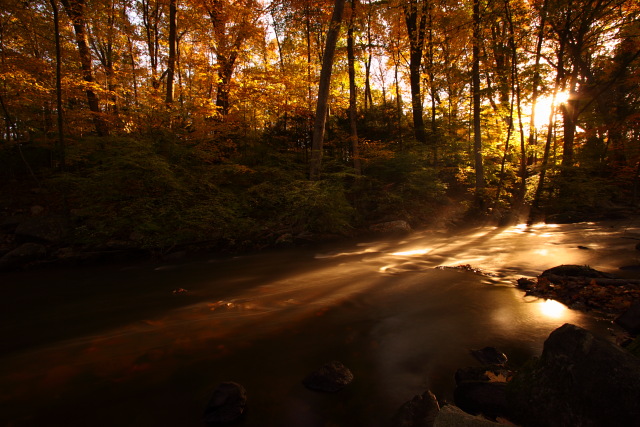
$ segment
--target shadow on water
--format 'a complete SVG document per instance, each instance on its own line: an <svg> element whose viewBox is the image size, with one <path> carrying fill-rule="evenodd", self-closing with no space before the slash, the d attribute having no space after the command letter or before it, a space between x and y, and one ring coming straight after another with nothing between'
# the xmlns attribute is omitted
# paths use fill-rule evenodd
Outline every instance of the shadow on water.
<svg viewBox="0 0 640 427"><path fill-rule="evenodd" d="M585 264L606 271L631 275L639 273L621 266L638 265L631 236L640 235L640 231L628 224L543 225L481 228L456 234L421 231L399 238L327 245L317 248L286 250L220 260L195 260L176 266L145 265L5 275L0 382L1 420L12 426L46 425L91 426L200 426L203 407L216 383L232 380L243 384L249 393L248 411L240 424L248 426L384 426L401 403L430 388L441 399L452 400L455 369L476 364L468 349L494 345L507 353L514 367L541 351L544 339L554 329L569 321L606 336L610 323L548 301L528 299L512 285L519 276L533 276L548 268L562 263ZM338 394L321 394L304 389L300 380L323 363L339 359L354 371L355 381ZM480 270L436 268L468 264ZM173 294L180 287L189 292Z"/></svg>

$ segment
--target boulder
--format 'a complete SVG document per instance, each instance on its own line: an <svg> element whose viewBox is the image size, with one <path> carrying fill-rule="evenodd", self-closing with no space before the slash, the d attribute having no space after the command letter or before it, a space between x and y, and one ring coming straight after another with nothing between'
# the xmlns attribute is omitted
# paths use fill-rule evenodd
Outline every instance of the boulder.
<svg viewBox="0 0 640 427"><path fill-rule="evenodd" d="M370 231L381 233L405 233L413 231L411 227L407 222L403 220L397 220L375 224L370 227Z"/></svg>
<svg viewBox="0 0 640 427"><path fill-rule="evenodd" d="M439 404L434 394L430 391L427 391L421 395L416 395L409 401L403 404L394 415L391 423L391 427L432 427L439 410Z"/></svg>
<svg viewBox="0 0 640 427"><path fill-rule="evenodd" d="M561 265L545 270L541 275L541 277L559 276L564 277L576 277L599 278L613 278L612 275L599 271L585 265Z"/></svg>
<svg viewBox="0 0 640 427"><path fill-rule="evenodd" d="M501 382L482 382L463 382L458 384L454 392L454 400L456 405L465 412L472 414L482 414L490 418L503 417L510 418L510 408L509 410L506 394L506 389L507 383Z"/></svg>
<svg viewBox="0 0 640 427"><path fill-rule="evenodd" d="M54 243L58 243L64 238L68 231L67 221L63 217L49 216L37 216L25 220L18 225L15 230L15 235L23 241L30 241Z"/></svg>
<svg viewBox="0 0 640 427"><path fill-rule="evenodd" d="M640 334L640 302L636 302L636 303L614 320L616 323L632 334L636 335Z"/></svg>
<svg viewBox="0 0 640 427"><path fill-rule="evenodd" d="M44 245L37 243L25 243L4 255L0 260L0 269L9 269L29 262L38 260L42 258L46 255L47 251Z"/></svg>
<svg viewBox="0 0 640 427"><path fill-rule="evenodd" d="M518 372L508 386L507 393L515 421L527 426L543 426L547 427L562 426L623 426L640 425L640 360L609 341L596 337L588 331L571 324L566 324L551 333L545 342L541 357L530 362Z"/></svg>
<svg viewBox="0 0 640 427"><path fill-rule="evenodd" d="M353 381L353 373L339 361L333 361L324 365L320 368L310 374L303 380L303 384L308 388L314 390L328 392L337 392Z"/></svg>
<svg viewBox="0 0 640 427"><path fill-rule="evenodd" d="M453 405L445 405L440 410L434 420L433 427L489 427L504 426L504 424L494 422L480 416L474 416L463 411L459 408Z"/></svg>
<svg viewBox="0 0 640 427"><path fill-rule="evenodd" d="M224 425L238 420L243 414L246 406L247 398L247 393L243 386L234 382L223 382L217 386L205 408L204 417L204 421L210 426Z"/></svg>

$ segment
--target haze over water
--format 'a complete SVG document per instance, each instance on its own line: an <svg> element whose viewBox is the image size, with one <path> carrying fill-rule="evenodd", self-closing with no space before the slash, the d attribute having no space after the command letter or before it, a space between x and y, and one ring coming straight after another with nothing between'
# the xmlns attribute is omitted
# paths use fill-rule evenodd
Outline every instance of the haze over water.
<svg viewBox="0 0 640 427"><path fill-rule="evenodd" d="M243 383L250 399L242 426L385 426L400 404L430 388L439 399L452 401L455 369L478 364L468 350L493 345L507 353L513 368L541 352L544 339L556 328L569 321L607 337L611 323L549 301L527 298L513 285L520 276L536 276L546 269L561 264L581 264L629 278L638 273L619 267L639 265L634 246L640 238L640 222L630 220L596 224L514 226L505 228L487 227L451 234L425 231L399 237L365 239L223 259L197 259L177 265L106 266L63 271L5 274L0 369L0 420L12 426L46 425L83 426L202 426L202 411L212 390L221 380ZM337 394L322 394L305 389L300 380L329 360L340 360L354 372L355 382ZM468 265L482 272L435 267Z"/></svg>

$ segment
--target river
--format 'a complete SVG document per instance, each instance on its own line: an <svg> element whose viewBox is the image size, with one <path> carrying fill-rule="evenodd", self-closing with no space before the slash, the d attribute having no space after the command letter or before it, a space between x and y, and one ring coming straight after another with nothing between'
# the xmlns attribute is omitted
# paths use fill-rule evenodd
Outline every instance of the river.
<svg viewBox="0 0 640 427"><path fill-rule="evenodd" d="M569 321L608 338L612 323L553 302L527 297L513 285L520 276L536 276L546 269L561 264L581 264L626 277L639 277L636 244L640 236L640 219L615 222L478 228L456 233L420 231L404 236L371 238L220 259L200 256L175 265L144 263L15 273L0 275L2 294L0 373L0 425L18 426L202 426L203 409L214 387L222 381L235 381L246 387L249 398L246 413L239 426L386 426L399 405L430 388L439 399L452 401L456 368L477 365L468 350L493 345L508 354L512 368L539 353L549 332ZM300 381L308 374L333 359L342 362L353 371L355 381L339 393L327 394L307 390ZM446 267L469 264L484 273Z"/></svg>

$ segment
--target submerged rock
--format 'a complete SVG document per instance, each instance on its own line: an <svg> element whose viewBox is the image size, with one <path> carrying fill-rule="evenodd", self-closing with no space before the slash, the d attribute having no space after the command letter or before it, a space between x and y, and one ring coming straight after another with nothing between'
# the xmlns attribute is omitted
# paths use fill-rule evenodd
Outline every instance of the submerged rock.
<svg viewBox="0 0 640 427"><path fill-rule="evenodd" d="M505 365L508 359L506 355L494 347L484 347L486 348L475 350L471 350L471 353L477 360L486 365Z"/></svg>
<svg viewBox="0 0 640 427"><path fill-rule="evenodd" d="M403 404L394 415L391 423L391 427L430 427L434 425L434 421L440 409L438 402L434 394L430 391L427 391L421 395L416 395L409 401Z"/></svg>
<svg viewBox="0 0 640 427"><path fill-rule="evenodd" d="M531 427L597 426L625 426L640 425L640 360L612 343L596 337L588 331L571 324L566 324L551 333L545 343L541 357L532 361L521 370L508 385L507 394L516 421Z"/></svg>
<svg viewBox="0 0 640 427"><path fill-rule="evenodd" d="M217 386L205 408L204 417L204 421L210 426L215 426L230 423L240 418L244 412L247 400L247 393L243 386L234 382L223 382Z"/></svg>
<svg viewBox="0 0 640 427"><path fill-rule="evenodd" d="M324 365L320 368L310 374L303 380L303 384L308 388L314 390L328 392L337 392L353 381L353 373L339 361L333 361Z"/></svg>

